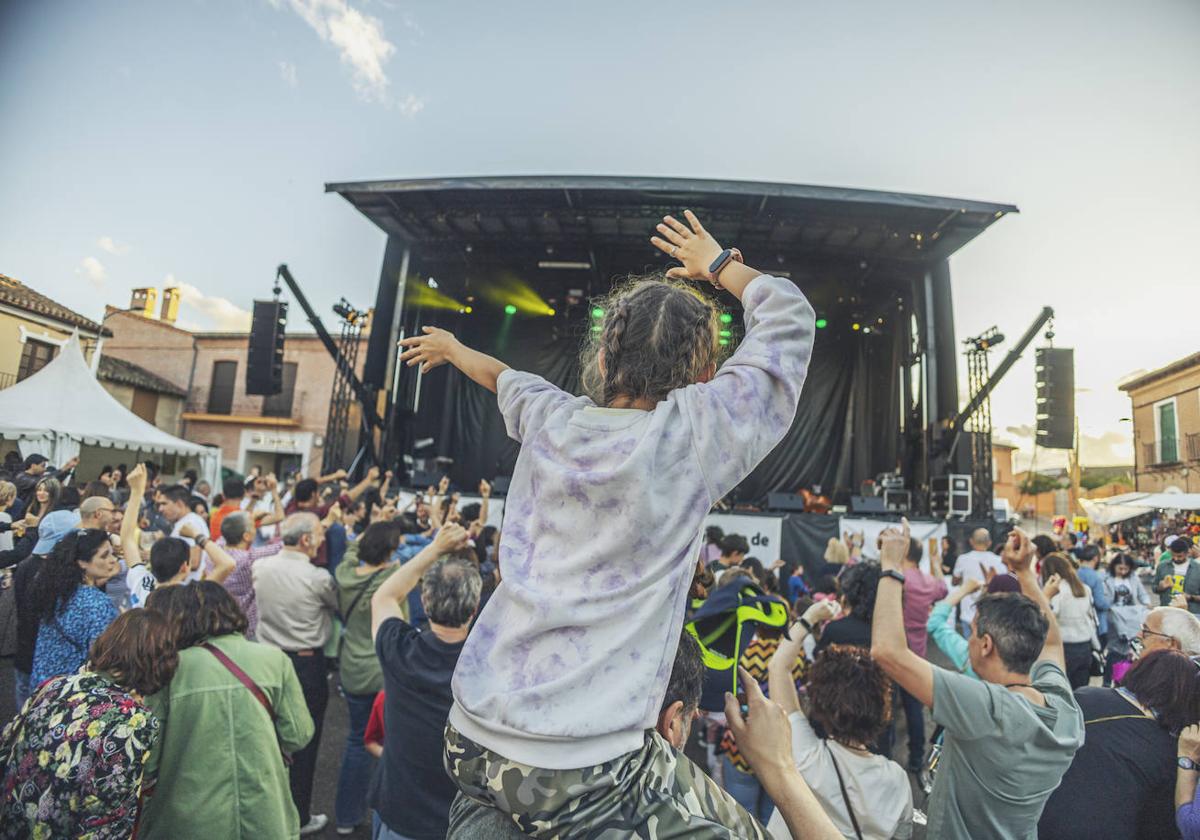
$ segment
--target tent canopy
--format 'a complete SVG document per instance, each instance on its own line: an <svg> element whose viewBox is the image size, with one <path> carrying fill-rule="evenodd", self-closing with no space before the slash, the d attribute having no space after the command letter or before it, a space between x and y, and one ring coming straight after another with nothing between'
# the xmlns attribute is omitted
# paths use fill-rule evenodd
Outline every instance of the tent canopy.
<svg viewBox="0 0 1200 840"><path fill-rule="evenodd" d="M1082 498L1080 502L1090 519L1098 524L1111 524L1139 516L1153 510L1163 509L1170 510L1200 510L1200 494L1172 492L1152 493L1134 492L1103 499L1088 500Z"/></svg>
<svg viewBox="0 0 1200 840"><path fill-rule="evenodd" d="M0 436L17 440L23 455L38 451L59 465L78 454L81 445L115 448L150 453L170 453L199 459L202 473L213 483L220 460L220 451L175 437L140 418L120 404L98 381L84 358L77 335L72 335L53 360L34 375L0 392Z"/></svg>

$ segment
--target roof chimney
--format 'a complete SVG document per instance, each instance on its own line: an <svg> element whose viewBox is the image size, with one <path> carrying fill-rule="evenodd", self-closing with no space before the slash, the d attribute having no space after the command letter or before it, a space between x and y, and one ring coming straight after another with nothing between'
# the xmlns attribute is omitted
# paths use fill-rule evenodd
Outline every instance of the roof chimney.
<svg viewBox="0 0 1200 840"><path fill-rule="evenodd" d="M157 300L157 288L137 288L132 291L130 310L135 313L147 318L154 318Z"/></svg>
<svg viewBox="0 0 1200 840"><path fill-rule="evenodd" d="M181 295L179 287L168 287L163 290L163 298L160 317L162 321L168 324L174 324L177 319Z"/></svg>

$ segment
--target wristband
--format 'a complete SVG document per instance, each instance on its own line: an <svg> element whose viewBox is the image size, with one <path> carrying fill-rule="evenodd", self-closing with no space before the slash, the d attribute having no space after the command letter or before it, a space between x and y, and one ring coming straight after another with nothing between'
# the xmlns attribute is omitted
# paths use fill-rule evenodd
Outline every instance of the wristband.
<svg viewBox="0 0 1200 840"><path fill-rule="evenodd" d="M208 542L208 538L203 535L198 535L194 540L198 548L203 549L207 542Z"/></svg>
<svg viewBox="0 0 1200 840"><path fill-rule="evenodd" d="M809 635L813 634L813 629L810 623L802 616L798 620L798 622L805 630Z"/></svg>
<svg viewBox="0 0 1200 840"><path fill-rule="evenodd" d="M902 585L904 584L905 580L904 574L893 569L882 570L880 575L881 580L886 577L895 580Z"/></svg>

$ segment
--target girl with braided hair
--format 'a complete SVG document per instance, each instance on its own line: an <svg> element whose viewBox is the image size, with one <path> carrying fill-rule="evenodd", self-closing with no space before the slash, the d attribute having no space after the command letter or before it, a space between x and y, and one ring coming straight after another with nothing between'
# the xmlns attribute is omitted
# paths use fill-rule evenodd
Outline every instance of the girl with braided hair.
<svg viewBox="0 0 1200 840"><path fill-rule="evenodd" d="M454 699L446 735L446 766L465 795L507 812L520 828L546 835L587 836L592 817L622 821L604 827L649 836L685 825L690 837L760 837L762 827L653 731L675 653L708 510L742 481L780 441L793 421L812 349L815 316L809 303L793 283L746 267L734 249L724 250L688 210L685 224L667 215L650 242L682 263L661 277L631 281L605 299L602 326L583 354L587 396L573 396L534 374L516 371L434 327L404 341L403 360L426 371L447 362L496 395L509 435L522 444L510 486L498 558L503 578L464 644L452 684ZM741 300L747 333L735 353L718 367L719 311L686 281L704 280Z"/></svg>

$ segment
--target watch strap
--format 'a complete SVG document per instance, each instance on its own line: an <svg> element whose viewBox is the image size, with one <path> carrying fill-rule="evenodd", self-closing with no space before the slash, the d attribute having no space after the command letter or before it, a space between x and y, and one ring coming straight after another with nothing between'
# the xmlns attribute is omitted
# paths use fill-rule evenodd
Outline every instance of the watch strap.
<svg viewBox="0 0 1200 840"><path fill-rule="evenodd" d="M1187 756L1177 756L1177 766L1186 770L1195 770L1200 769L1195 761Z"/></svg>
<svg viewBox="0 0 1200 840"><path fill-rule="evenodd" d="M880 572L881 578L886 577L891 578L904 585L905 579L904 574L893 569L887 569Z"/></svg>

